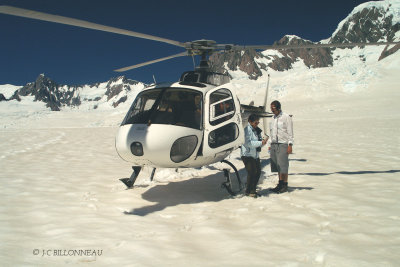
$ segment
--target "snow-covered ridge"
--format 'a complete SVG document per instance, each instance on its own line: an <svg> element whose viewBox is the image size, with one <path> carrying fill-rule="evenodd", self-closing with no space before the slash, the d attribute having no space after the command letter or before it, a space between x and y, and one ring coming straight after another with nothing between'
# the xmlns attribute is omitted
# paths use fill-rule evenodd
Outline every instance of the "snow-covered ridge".
<svg viewBox="0 0 400 267"><path fill-rule="evenodd" d="M15 91L22 87L23 86L19 86L8 84L3 84L5 85L0 85L0 94L1 94L7 99L11 98Z"/></svg>
<svg viewBox="0 0 400 267"><path fill-rule="evenodd" d="M60 85L43 74L40 74L35 82L29 83L24 86L0 85L0 101L5 102L9 102L14 105L18 106L18 104L25 105L30 101L40 102L45 104L47 108L56 111L64 109L81 109L85 110L96 109L111 109L119 106L129 100L132 100L137 93L145 87L143 83L128 79L123 76L110 79L109 81L90 85L75 86L65 85Z"/></svg>

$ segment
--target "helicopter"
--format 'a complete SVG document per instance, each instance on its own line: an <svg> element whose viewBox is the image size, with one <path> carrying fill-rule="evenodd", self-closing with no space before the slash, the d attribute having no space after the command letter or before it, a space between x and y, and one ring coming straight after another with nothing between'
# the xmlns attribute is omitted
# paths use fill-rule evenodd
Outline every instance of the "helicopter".
<svg viewBox="0 0 400 267"><path fill-rule="evenodd" d="M249 114L253 113L263 118L264 132L266 134L266 118L272 117L272 113L267 112L269 77L263 106L245 105L241 104L228 74L212 72L207 58L214 53L226 53L248 49L263 50L272 49L276 50L333 47L345 47L398 44L400 42L350 43L294 45L253 45L247 46L231 44L219 44L215 41L204 39L186 42L181 42L160 37L103 25L77 19L55 15L9 6L1 5L0 13L97 30L151 40L169 44L183 48L184 52L114 70L118 72L122 72L174 58L186 56L201 56L200 64L192 71L184 71L177 82L154 84L145 88L137 95L122 122L116 135L115 142L116 151L122 159L132 164L133 174L128 178L119 179L129 188L133 188L137 177L144 166L153 168L150 179L152 181L157 168L196 168L219 162L227 163L234 171L236 175L236 180L231 179L229 169L223 169L226 180L222 185L232 195L239 193L243 187L236 167L226 159L230 154L244 143L244 125Z"/></svg>

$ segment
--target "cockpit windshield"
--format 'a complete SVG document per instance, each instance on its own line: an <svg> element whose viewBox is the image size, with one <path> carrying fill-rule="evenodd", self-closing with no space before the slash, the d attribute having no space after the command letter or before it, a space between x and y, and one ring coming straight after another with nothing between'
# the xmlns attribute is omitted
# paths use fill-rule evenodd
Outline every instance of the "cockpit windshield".
<svg viewBox="0 0 400 267"><path fill-rule="evenodd" d="M166 124L182 126L197 129L201 129L202 121L202 94L198 91L182 88L163 88L144 91L137 96L125 119L122 124Z"/></svg>

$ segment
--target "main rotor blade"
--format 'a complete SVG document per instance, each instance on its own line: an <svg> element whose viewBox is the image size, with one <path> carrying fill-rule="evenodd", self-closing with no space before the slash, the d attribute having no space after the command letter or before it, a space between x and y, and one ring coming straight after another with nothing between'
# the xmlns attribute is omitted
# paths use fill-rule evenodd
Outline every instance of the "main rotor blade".
<svg viewBox="0 0 400 267"><path fill-rule="evenodd" d="M296 49L313 48L334 47L339 47L337 48L345 47L366 46L392 45L400 44L400 42L371 42L369 43L342 43L320 44L316 44L294 45L258 45L242 46L238 46L236 45L232 46L232 50L240 50L251 49L262 50L260 49L266 50L271 49L275 50L286 49Z"/></svg>
<svg viewBox="0 0 400 267"><path fill-rule="evenodd" d="M146 34L136 32L103 25L98 24L82 20L55 15L25 9L4 5L0 5L0 13L17 16L46 21L69 25L108 32L136 37L146 39L162 42L181 47L184 47L184 44L180 42Z"/></svg>
<svg viewBox="0 0 400 267"><path fill-rule="evenodd" d="M160 58L155 60L149 61L142 63L126 67L114 70L114 71L118 72L122 72L136 68L137 68L155 63L167 60L169 59L178 57L183 56L188 56L188 52L184 51L186 52L184 52L166 57Z"/></svg>

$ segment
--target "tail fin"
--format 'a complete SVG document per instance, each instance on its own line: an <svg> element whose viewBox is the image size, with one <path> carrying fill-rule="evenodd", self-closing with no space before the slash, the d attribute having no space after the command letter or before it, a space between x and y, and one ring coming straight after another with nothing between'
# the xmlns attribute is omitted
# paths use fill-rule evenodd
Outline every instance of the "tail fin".
<svg viewBox="0 0 400 267"><path fill-rule="evenodd" d="M273 114L267 111L268 107L267 104L268 98L269 82L270 76L268 73L268 79L265 97L263 106L257 106L259 107L254 106L254 101L251 101L250 105L246 105L242 104L241 107L242 121L244 125L243 125L244 127L247 123L248 116L251 114L255 114L262 118L263 118L264 134L267 134L268 131L267 126L267 118L273 116Z"/></svg>
<svg viewBox="0 0 400 267"><path fill-rule="evenodd" d="M268 104L268 96L269 88L270 74L268 74L267 86L265 96L263 108L264 112L266 112L267 114ZM263 118L263 122L264 134L267 135L268 131L268 126L267 117L264 117ZM270 116L267 116L270 117L272 117L272 115L270 112Z"/></svg>

